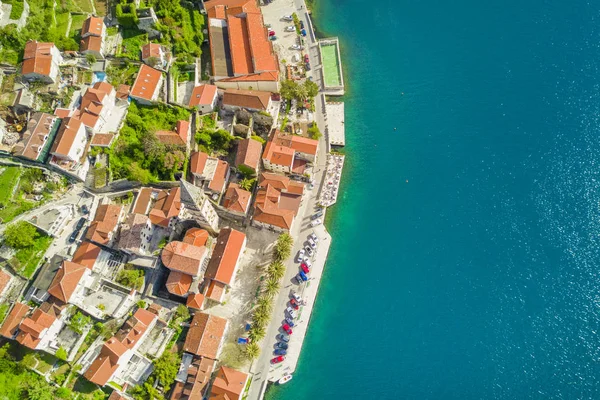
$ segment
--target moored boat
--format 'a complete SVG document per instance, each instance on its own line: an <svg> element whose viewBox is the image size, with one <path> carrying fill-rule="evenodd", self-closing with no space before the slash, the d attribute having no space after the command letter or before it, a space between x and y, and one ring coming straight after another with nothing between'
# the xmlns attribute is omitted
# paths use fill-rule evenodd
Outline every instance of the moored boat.
<svg viewBox="0 0 600 400"><path fill-rule="evenodd" d="M286 374L281 378L279 379L278 384L284 384L288 382L292 379L293 376L290 374Z"/></svg>

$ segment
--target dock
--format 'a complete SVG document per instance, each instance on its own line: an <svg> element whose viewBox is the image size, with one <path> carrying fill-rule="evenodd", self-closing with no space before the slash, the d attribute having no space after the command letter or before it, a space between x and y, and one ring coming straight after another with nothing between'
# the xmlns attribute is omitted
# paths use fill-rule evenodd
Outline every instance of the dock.
<svg viewBox="0 0 600 400"><path fill-rule="evenodd" d="M328 134L327 138L330 146L345 146L345 125L344 102L327 102L325 105L325 111L327 123L326 129Z"/></svg>

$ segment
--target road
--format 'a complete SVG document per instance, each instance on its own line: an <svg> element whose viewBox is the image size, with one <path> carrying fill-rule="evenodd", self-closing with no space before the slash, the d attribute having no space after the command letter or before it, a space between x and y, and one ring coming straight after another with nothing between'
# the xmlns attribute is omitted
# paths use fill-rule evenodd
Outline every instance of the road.
<svg viewBox="0 0 600 400"><path fill-rule="evenodd" d="M298 252L304 245L308 235L314 231L316 231L321 240L330 238L323 226L313 229L310 225L310 217L316 211L318 194L323 182L323 175L325 171L327 152L328 148L325 135L320 139L317 163L313 169L313 177L315 181L315 187L305 195L295 223L290 233L294 239L294 246L291 257L286 263L286 273L283 280L282 289L276 298L272 318L261 347L262 351L259 357L252 365L251 370L253 377L248 393L248 399L253 400L262 398L266 384L273 373L270 361L274 356L273 350L281 329L281 325L290 295L291 290L299 290L294 278L299 270L299 265L294 260ZM322 75L316 39L312 29L307 29L308 34L305 38L305 47L308 51L312 68L310 74L313 80L322 88L321 81ZM325 125L323 96L319 95L315 99L315 118L320 129L324 131ZM306 11L306 4L301 0L294 0L295 10L290 10L290 14L294 11L305 24L306 28L313 28ZM294 348L295 356L293 362L287 360L276 366L278 371L292 371L296 363L300 348ZM329 245L320 245L314 258L321 259L323 265ZM305 324L302 331L306 330L307 319L299 318L299 324ZM289 346L291 353L293 343ZM302 337L295 341L302 341Z"/></svg>

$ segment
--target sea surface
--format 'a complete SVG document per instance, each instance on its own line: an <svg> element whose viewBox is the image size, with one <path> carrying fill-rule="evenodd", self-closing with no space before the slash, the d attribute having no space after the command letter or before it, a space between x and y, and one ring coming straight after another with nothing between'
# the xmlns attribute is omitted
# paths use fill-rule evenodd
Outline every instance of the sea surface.
<svg viewBox="0 0 600 400"><path fill-rule="evenodd" d="M328 217L333 243L298 369L292 382L269 391L268 400L375 399L600 399L600 1L532 0L447 1L423 0L318 0L316 24L322 36L339 36L345 65L347 158L340 199Z"/></svg>

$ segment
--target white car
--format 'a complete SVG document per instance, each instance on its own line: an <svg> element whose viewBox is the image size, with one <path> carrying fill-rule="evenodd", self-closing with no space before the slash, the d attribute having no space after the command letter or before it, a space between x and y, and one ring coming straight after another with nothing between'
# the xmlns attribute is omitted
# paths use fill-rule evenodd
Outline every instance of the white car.
<svg viewBox="0 0 600 400"><path fill-rule="evenodd" d="M321 224L322 224L322 220L319 218L316 219L312 221L311 221L310 225L313 227L315 227Z"/></svg>
<svg viewBox="0 0 600 400"><path fill-rule="evenodd" d="M302 299L300 295L294 292L292 292L292 295L295 300L299 303L303 302L302 301Z"/></svg>
<svg viewBox="0 0 600 400"><path fill-rule="evenodd" d="M308 239L310 239L316 243L320 242L319 241L319 240L316 234L314 232L312 233L308 236Z"/></svg>
<svg viewBox="0 0 600 400"><path fill-rule="evenodd" d="M285 26L285 31L287 32L291 32L295 31L295 27L293 26L287 26L286 28Z"/></svg>
<svg viewBox="0 0 600 400"><path fill-rule="evenodd" d="M296 44L295 44L290 47L293 50L303 50L304 48L303 46Z"/></svg>
<svg viewBox="0 0 600 400"><path fill-rule="evenodd" d="M295 319L297 315L294 309L290 306L289 305L286 309L287 313L293 318Z"/></svg>
<svg viewBox="0 0 600 400"><path fill-rule="evenodd" d="M310 259L308 258L310 257L305 257L303 260L303 262L307 265L309 269L312 268L312 263Z"/></svg>
<svg viewBox="0 0 600 400"><path fill-rule="evenodd" d="M282 17L282 20L289 21L293 21L293 17L290 15L286 15Z"/></svg>
<svg viewBox="0 0 600 400"><path fill-rule="evenodd" d="M304 259L305 255L305 251L303 248L299 250L297 257L298 262L300 262Z"/></svg>
<svg viewBox="0 0 600 400"><path fill-rule="evenodd" d="M308 242L309 244L312 249L316 249L317 247L317 245L315 241L310 238L309 237Z"/></svg>
<svg viewBox="0 0 600 400"><path fill-rule="evenodd" d="M305 246L305 250L311 258L314 254L313 249L309 246Z"/></svg>

